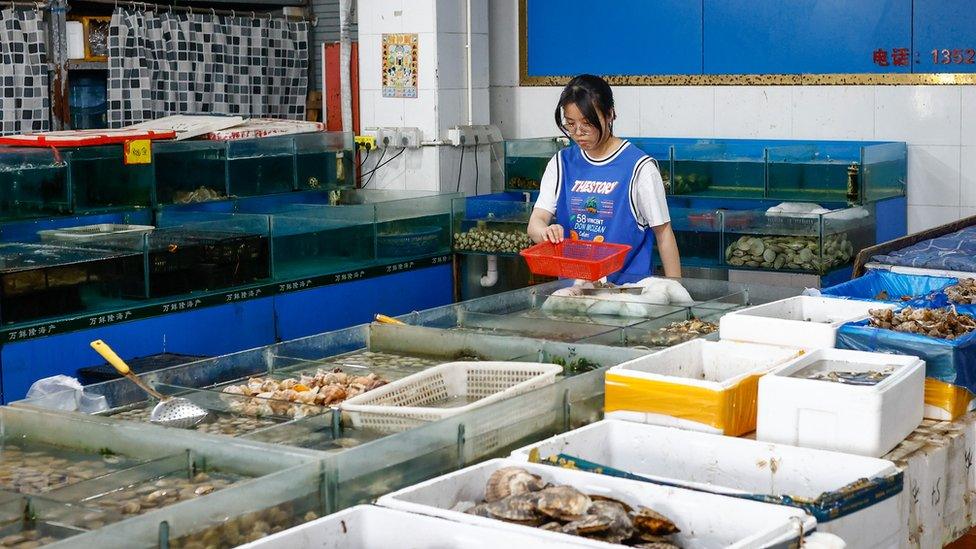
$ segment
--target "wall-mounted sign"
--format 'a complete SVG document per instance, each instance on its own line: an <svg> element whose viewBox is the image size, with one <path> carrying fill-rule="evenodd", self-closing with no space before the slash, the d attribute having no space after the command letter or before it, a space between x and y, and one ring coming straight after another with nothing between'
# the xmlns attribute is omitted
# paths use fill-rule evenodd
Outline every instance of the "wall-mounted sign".
<svg viewBox="0 0 976 549"><path fill-rule="evenodd" d="M390 98L417 98L418 34L382 34L382 96Z"/></svg>

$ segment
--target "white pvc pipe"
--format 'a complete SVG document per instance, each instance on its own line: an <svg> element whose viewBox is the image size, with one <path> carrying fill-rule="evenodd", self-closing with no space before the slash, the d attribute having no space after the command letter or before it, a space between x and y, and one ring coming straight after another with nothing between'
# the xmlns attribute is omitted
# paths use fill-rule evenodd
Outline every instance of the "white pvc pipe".
<svg viewBox="0 0 976 549"><path fill-rule="evenodd" d="M487 272L480 280L481 286L487 288L493 287L497 282L499 277L497 263L497 255L487 255Z"/></svg>
<svg viewBox="0 0 976 549"><path fill-rule="evenodd" d="M467 86L467 125L473 125L473 89L472 66L472 25L471 0L466 0L466 50Z"/></svg>
<svg viewBox="0 0 976 549"><path fill-rule="evenodd" d="M352 15L353 0L339 0L340 48L340 87L342 130L346 132L353 132L352 98L350 65L351 61L351 39L349 31Z"/></svg>

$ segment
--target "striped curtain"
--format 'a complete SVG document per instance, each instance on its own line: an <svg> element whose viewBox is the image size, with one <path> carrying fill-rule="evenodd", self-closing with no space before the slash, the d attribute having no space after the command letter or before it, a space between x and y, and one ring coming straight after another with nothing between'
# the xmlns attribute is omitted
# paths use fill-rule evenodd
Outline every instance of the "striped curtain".
<svg viewBox="0 0 976 549"><path fill-rule="evenodd" d="M110 127L119 127L168 115L209 113L294 119L304 119L308 77L309 50L307 21L297 22L275 19L161 11L157 13L118 8L112 16L109 40L108 116Z"/></svg>
<svg viewBox="0 0 976 549"><path fill-rule="evenodd" d="M0 10L0 93L0 135L45 131L49 130L50 106L45 28L42 13L35 11L9 8Z"/></svg>

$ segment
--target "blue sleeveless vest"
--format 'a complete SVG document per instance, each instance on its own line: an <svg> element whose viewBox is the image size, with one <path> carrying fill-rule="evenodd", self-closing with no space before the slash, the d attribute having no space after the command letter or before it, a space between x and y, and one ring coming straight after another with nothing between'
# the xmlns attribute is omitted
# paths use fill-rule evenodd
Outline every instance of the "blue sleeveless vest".
<svg viewBox="0 0 976 549"><path fill-rule="evenodd" d="M557 202L556 222L564 227L567 238L625 244L632 246L622 270L607 279L616 284L631 283L651 275L654 234L636 211L636 185L635 176L640 166L653 160L637 147L624 140L620 148L608 158L597 162L584 157L583 151L575 144L558 152L559 196Z"/></svg>

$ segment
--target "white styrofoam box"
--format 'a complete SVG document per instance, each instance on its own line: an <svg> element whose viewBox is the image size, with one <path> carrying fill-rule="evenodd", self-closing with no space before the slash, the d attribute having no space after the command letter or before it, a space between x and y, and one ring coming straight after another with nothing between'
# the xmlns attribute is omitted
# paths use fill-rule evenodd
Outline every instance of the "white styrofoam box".
<svg viewBox="0 0 976 549"><path fill-rule="evenodd" d="M702 433L616 420L604 420L513 451L512 459L527 461L534 450L542 458L563 454L601 465L688 488L731 494L785 495L812 500L825 493L834 492L860 479L888 478L898 472L896 465L887 460ZM850 547L879 549L896 546L898 541L907 538L907 525L900 512L908 495L906 490L854 512L825 522L818 522L817 531L838 534ZM856 492L848 495L852 499L862 494ZM864 529L863 524L871 524L872 528Z"/></svg>
<svg viewBox="0 0 976 549"><path fill-rule="evenodd" d="M656 395L648 393L645 410L627 410L631 396L621 396L634 391L622 389L631 379L638 383L643 380L672 385L666 392L680 391L682 386L727 393L730 399L746 378L762 374L798 356L800 351L796 349L730 341L710 341L699 338L614 366L607 371L606 417L722 434L723 429L692 419L654 411L659 400ZM700 411L700 404L687 402L689 410ZM721 415L723 410L715 410L714 414ZM740 407L733 410L743 412ZM743 433L725 433L738 435Z"/></svg>
<svg viewBox="0 0 976 549"><path fill-rule="evenodd" d="M971 461L976 441L966 421L951 422L947 427L945 436L948 440L947 469L942 541L947 544L957 539L966 533L972 525L969 503L971 489L970 478Z"/></svg>
<svg viewBox="0 0 976 549"><path fill-rule="evenodd" d="M347 413L355 429L369 428L388 433L397 432L428 422L463 413L553 383L556 375L563 371L559 365L523 362L486 362L455 362L442 364L411 375L345 401L340 406ZM468 397L476 400L461 406L441 407L436 403L455 397Z"/></svg>
<svg viewBox="0 0 976 549"><path fill-rule="evenodd" d="M633 507L646 506L670 518L682 532L674 536L676 543L685 548L710 548L714 547L753 548L784 544L815 528L817 521L799 509L763 503L566 469L505 459L494 459L400 490L379 498L378 505L410 512L511 531L535 530L548 539L595 547L616 547L611 544L494 520L453 510L461 503L481 501L485 494L485 485L492 473L503 467L518 466L540 476L547 482L569 485L585 493L607 496L620 500Z"/></svg>
<svg viewBox="0 0 976 549"><path fill-rule="evenodd" d="M155 230L153 226L120 224L107 224L107 223L37 231L42 242L83 243L92 242L97 240L120 235L137 235Z"/></svg>
<svg viewBox="0 0 976 549"><path fill-rule="evenodd" d="M382 547L418 548L449 547L461 547L475 549L495 549L499 547L513 547L537 549L552 547L557 548L581 547L574 543L562 543L541 537L532 532L515 532L468 524L461 524L436 518L370 505L359 505L283 531L242 546L246 549L286 547L290 549L370 549Z"/></svg>
<svg viewBox="0 0 976 549"><path fill-rule="evenodd" d="M894 305L875 302L857 301L825 297L797 296L732 312L722 317L720 321L720 339L733 340L810 349L833 348L836 342L836 331L843 324L868 318L870 309L894 308Z"/></svg>
<svg viewBox="0 0 976 549"><path fill-rule="evenodd" d="M942 538L945 507L945 496L948 459L948 445L942 437L933 436L923 438L917 441L922 443L921 448L912 454L905 460L904 473L905 488L908 492L908 547L934 548L943 547Z"/></svg>
<svg viewBox="0 0 976 549"><path fill-rule="evenodd" d="M806 354L763 377L759 382L758 410L756 436L757 440L878 457L890 451L909 435L922 421L924 402L925 363L917 357L834 349L821 349ZM859 372L880 371L892 368L892 373L875 385L856 385L806 378L809 374L833 371L854 371Z"/></svg>

